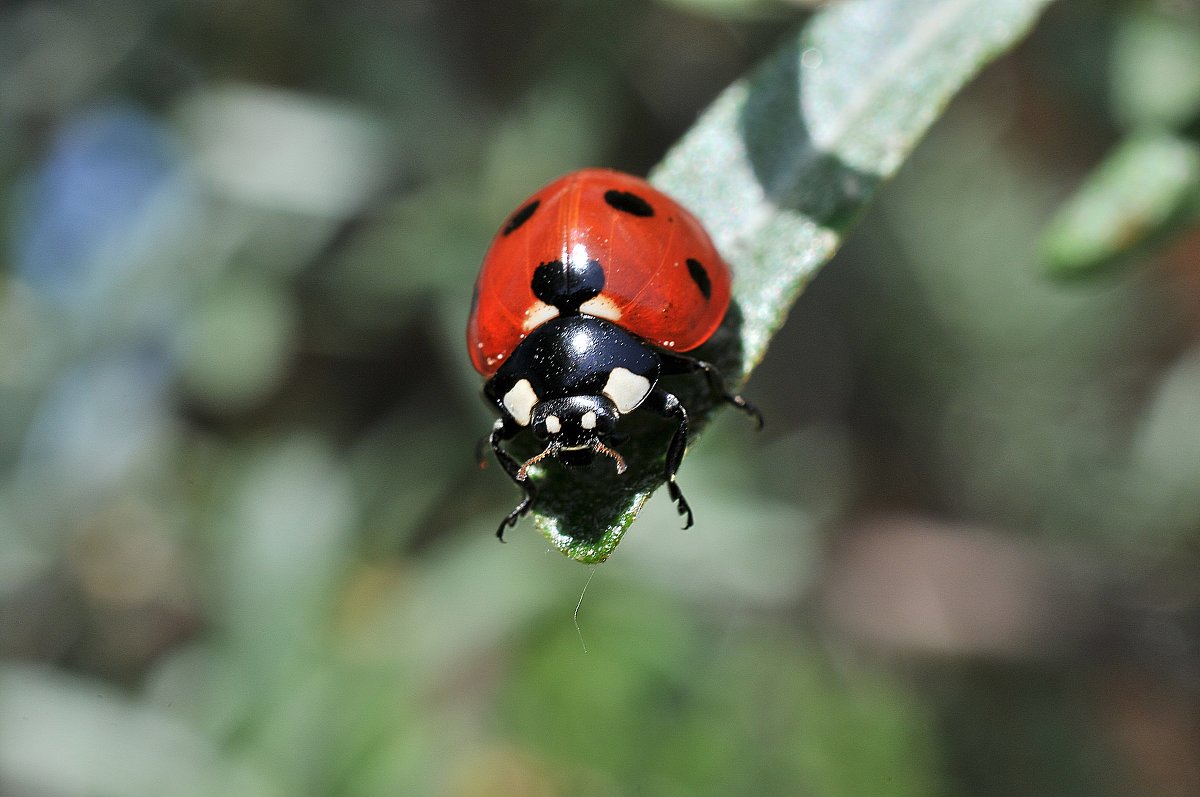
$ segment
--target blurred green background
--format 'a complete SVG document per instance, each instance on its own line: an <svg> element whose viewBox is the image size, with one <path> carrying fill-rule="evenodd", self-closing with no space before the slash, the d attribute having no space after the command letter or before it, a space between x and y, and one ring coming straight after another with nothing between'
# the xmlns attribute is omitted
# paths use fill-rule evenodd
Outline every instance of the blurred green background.
<svg viewBox="0 0 1200 797"><path fill-rule="evenodd" d="M473 445L492 423L462 341L472 282L488 238L517 202L548 178L588 164L645 173L715 95L804 21L807 3L766 0L353 0L349 1L51 0L0 5L0 796L9 797L392 795L1200 795L1200 233L1188 226L1092 280L1056 280L1040 258L1045 224L1109 151L1150 117L1195 140L1200 47L1197 4L1061 0L1019 50L990 66L953 106L799 303L746 390L769 419L763 435L727 413L688 456L680 475L699 522L685 533L665 496L657 495L609 562L593 570L561 557L524 521L501 547L491 534L518 494L497 468L476 469Z"/></svg>

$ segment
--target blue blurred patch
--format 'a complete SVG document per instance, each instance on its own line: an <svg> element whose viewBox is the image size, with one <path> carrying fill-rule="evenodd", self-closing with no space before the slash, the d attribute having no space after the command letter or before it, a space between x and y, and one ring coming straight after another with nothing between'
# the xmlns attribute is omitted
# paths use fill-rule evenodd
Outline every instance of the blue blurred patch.
<svg viewBox="0 0 1200 797"><path fill-rule="evenodd" d="M145 249L144 237L151 232L141 223L155 197L180 171L182 160L179 148L169 130L156 117L136 109L118 106L92 111L69 120L59 132L46 159L33 176L15 222L14 261L17 274L30 285L49 296L71 304L102 300L113 283L138 261L137 253Z"/></svg>

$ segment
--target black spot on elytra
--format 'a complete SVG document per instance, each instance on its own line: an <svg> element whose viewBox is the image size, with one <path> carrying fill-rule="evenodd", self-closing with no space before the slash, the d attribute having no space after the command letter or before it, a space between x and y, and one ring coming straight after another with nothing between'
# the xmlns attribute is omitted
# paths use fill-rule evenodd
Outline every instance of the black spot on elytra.
<svg viewBox="0 0 1200 797"><path fill-rule="evenodd" d="M571 261L564 265L562 261L557 260L541 263L535 271L531 283L531 287L535 296L545 303L556 307L564 314L578 312L581 304L598 295L604 289L605 275L599 261L591 259L583 262Z"/></svg>
<svg viewBox="0 0 1200 797"><path fill-rule="evenodd" d="M604 195L605 202L615 209L639 217L651 217L655 214L653 207L641 197L633 193L609 189Z"/></svg>
<svg viewBox="0 0 1200 797"><path fill-rule="evenodd" d="M540 200L535 199L524 206L520 209L511 217L502 230L502 235L507 236L519 228L530 218L540 205Z"/></svg>
<svg viewBox="0 0 1200 797"><path fill-rule="evenodd" d="M697 260L689 257L686 261L689 274L706 300L708 300L711 296L712 287L710 279L702 263Z"/></svg>

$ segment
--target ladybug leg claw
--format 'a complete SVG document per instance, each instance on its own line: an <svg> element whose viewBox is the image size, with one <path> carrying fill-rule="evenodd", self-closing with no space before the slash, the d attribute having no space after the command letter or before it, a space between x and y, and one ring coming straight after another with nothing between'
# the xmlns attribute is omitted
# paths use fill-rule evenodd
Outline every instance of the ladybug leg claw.
<svg viewBox="0 0 1200 797"><path fill-rule="evenodd" d="M669 495L675 503L678 513L686 518L683 528L686 529L691 528L694 523L694 518L693 513L676 482L673 478L668 484Z"/></svg>
<svg viewBox="0 0 1200 797"><path fill-rule="evenodd" d="M512 438L520 431L520 427L505 417L496 421L487 440L498 462L514 483L524 491L524 496L521 502L506 516L497 529L496 536L503 543L505 528L515 527L519 519L531 509L537 497L537 490L531 480L520 478L521 466L502 446L502 442Z"/></svg>
<svg viewBox="0 0 1200 797"><path fill-rule="evenodd" d="M764 427L764 419L760 411L750 402L740 395L729 392L722 374L716 366L706 361L675 354L662 353L660 356L662 360L664 373L688 373L698 371L703 371L711 392L722 400L754 419L759 430Z"/></svg>
<svg viewBox="0 0 1200 797"><path fill-rule="evenodd" d="M693 513L676 481L676 476L686 449L689 426L687 411L676 396L660 388L657 388L650 393L645 402L647 406L667 418L674 418L677 422L677 427L668 447L665 469L665 477L670 497L676 505L678 513L686 518L684 528L690 528L694 521Z"/></svg>
<svg viewBox="0 0 1200 797"><path fill-rule="evenodd" d="M523 500L501 521L496 533L497 538L501 543L505 542L504 537L504 532L506 528L515 527L520 518L532 507L533 499L532 495L527 494Z"/></svg>

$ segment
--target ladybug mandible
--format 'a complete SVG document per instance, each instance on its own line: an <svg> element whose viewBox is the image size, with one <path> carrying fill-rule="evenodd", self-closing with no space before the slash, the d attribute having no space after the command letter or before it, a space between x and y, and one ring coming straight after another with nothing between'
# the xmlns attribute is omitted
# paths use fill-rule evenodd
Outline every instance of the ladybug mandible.
<svg viewBox="0 0 1200 797"><path fill-rule="evenodd" d="M729 392L719 371L710 363L680 354L702 345L721 324L730 303L731 274L702 226L684 207L639 178L607 169L586 169L566 175L537 191L508 219L493 240L481 266L467 330L468 348L475 368L487 379L483 394L501 413L487 440L502 468L524 492L523 500L499 523L498 538L535 504L538 489L528 475L530 466L552 456L568 466L589 465L597 454L614 459L618 474L626 470L624 459L614 447L620 418L642 407L676 423L666 456L665 478L672 500L690 528L694 516L675 480L688 437L688 412L677 397L658 385L660 375L703 372L714 395L754 417L761 428L762 415L746 400ZM501 445L527 429L545 446L539 454L520 463Z"/></svg>

